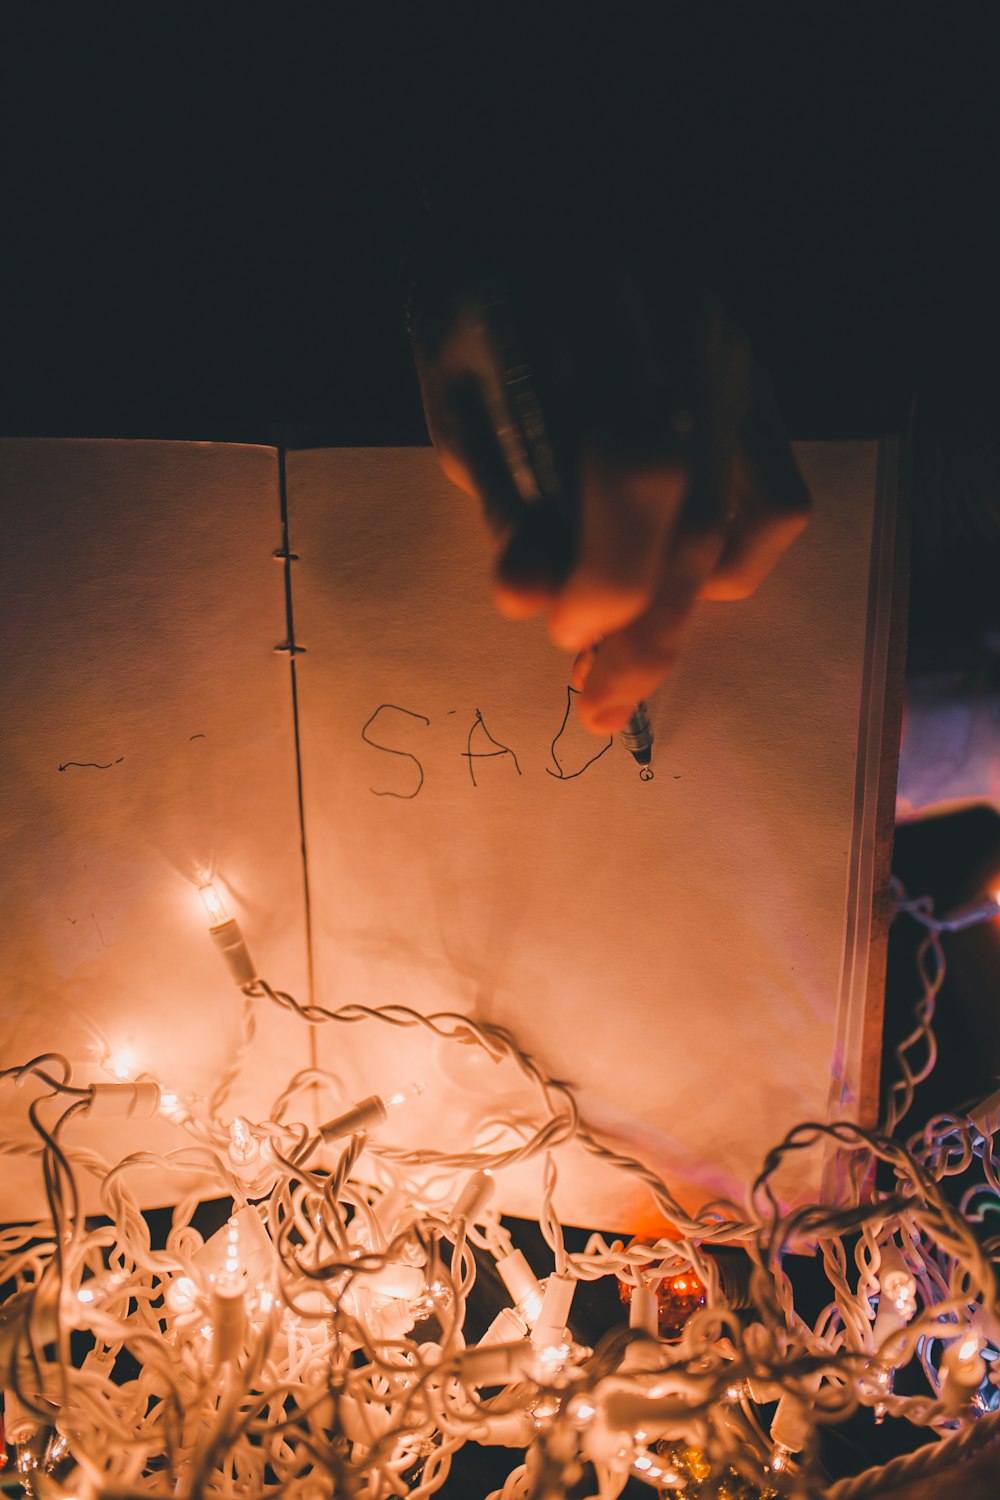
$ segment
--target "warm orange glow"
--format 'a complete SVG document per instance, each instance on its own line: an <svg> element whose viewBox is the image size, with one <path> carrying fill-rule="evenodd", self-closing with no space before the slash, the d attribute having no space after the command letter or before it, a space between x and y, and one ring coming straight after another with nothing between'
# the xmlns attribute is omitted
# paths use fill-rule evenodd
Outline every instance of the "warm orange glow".
<svg viewBox="0 0 1000 1500"><path fill-rule="evenodd" d="M671 1275L667 1274L654 1281L650 1276L650 1284L656 1295L658 1330L661 1339L674 1340L680 1337L689 1316L706 1303L707 1295L705 1286L694 1272L690 1269ZM631 1302L632 1288L630 1284L619 1279L620 1300L627 1305ZM652 1270L650 1266L643 1269Z"/></svg>
<svg viewBox="0 0 1000 1500"><path fill-rule="evenodd" d="M199 887L199 893L212 925L219 925L227 919L226 909L218 891L212 883L207 882Z"/></svg>

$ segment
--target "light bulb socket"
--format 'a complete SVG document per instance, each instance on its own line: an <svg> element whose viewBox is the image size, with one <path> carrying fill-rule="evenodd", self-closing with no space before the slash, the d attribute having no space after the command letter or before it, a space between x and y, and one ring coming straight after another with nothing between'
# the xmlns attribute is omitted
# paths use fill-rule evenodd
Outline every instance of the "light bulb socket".
<svg viewBox="0 0 1000 1500"><path fill-rule="evenodd" d="M241 988L254 982L257 977L257 971L246 945L241 929L235 918L230 918L209 928L210 935L214 944L229 968L235 983Z"/></svg>
<svg viewBox="0 0 1000 1500"><path fill-rule="evenodd" d="M752 1308L751 1281L753 1263L745 1251L732 1247L713 1248L704 1250L715 1264L720 1278L721 1292L727 1306L734 1311L742 1311Z"/></svg>
<svg viewBox="0 0 1000 1500"><path fill-rule="evenodd" d="M515 1304L516 1309L530 1329L540 1316L544 1294L542 1286L535 1276L522 1252L515 1250L497 1260L497 1270Z"/></svg>
<svg viewBox="0 0 1000 1500"><path fill-rule="evenodd" d="M151 1118L156 1115L160 1107L161 1093L159 1085L151 1080L139 1082L99 1083L91 1085L91 1096L87 1111L88 1115L97 1118Z"/></svg>
<svg viewBox="0 0 1000 1500"><path fill-rule="evenodd" d="M388 1115L386 1104L379 1095L370 1095L347 1112L326 1122L319 1127L319 1134L324 1142L330 1144L346 1136L367 1131L384 1123Z"/></svg>
<svg viewBox="0 0 1000 1500"><path fill-rule="evenodd" d="M639 1285L633 1289L629 1305L629 1328L642 1331L654 1339L658 1336L658 1304L655 1292L646 1285Z"/></svg>
<svg viewBox="0 0 1000 1500"><path fill-rule="evenodd" d="M423 1271L415 1267L391 1261L378 1270L370 1272L360 1272L356 1278L357 1282L376 1295L389 1298L411 1301L419 1297L424 1290L425 1280Z"/></svg>
<svg viewBox="0 0 1000 1500"><path fill-rule="evenodd" d="M212 1294L212 1352L216 1366L238 1359L243 1350L246 1327L246 1304L242 1290L226 1291L217 1288Z"/></svg>
<svg viewBox="0 0 1000 1500"><path fill-rule="evenodd" d="M490 1171L477 1171L471 1175L465 1185L455 1206L453 1219L476 1223L480 1213L495 1191L495 1179Z"/></svg>
<svg viewBox="0 0 1000 1500"><path fill-rule="evenodd" d="M527 1325L513 1308L503 1308L490 1325L475 1347L483 1348L500 1343L515 1343L526 1338L528 1331Z"/></svg>
<svg viewBox="0 0 1000 1500"><path fill-rule="evenodd" d="M463 1351L460 1357L460 1377L466 1384L477 1386L506 1385L517 1379L524 1371L531 1357L531 1347L524 1339L511 1343L497 1343L482 1345Z"/></svg>
<svg viewBox="0 0 1000 1500"><path fill-rule="evenodd" d="M796 1453L802 1451L808 1443L811 1431L811 1424L808 1407L797 1397L786 1392L779 1400L770 1428L770 1435L776 1447L784 1449L789 1453Z"/></svg>
<svg viewBox="0 0 1000 1500"><path fill-rule="evenodd" d="M27 1408L15 1391L7 1388L4 1392L3 1409L3 1430L8 1443L20 1446L30 1443L40 1429L39 1421Z"/></svg>
<svg viewBox="0 0 1000 1500"><path fill-rule="evenodd" d="M986 1376L986 1364L980 1351L980 1342L973 1336L966 1335L952 1343L944 1351L941 1361L941 1372L943 1379L942 1397L949 1409L955 1410L965 1405L979 1387Z"/></svg>
<svg viewBox="0 0 1000 1500"><path fill-rule="evenodd" d="M536 1349L562 1346L566 1339L566 1329L576 1284L574 1279L553 1273L546 1281L540 1312L532 1330L531 1340Z"/></svg>

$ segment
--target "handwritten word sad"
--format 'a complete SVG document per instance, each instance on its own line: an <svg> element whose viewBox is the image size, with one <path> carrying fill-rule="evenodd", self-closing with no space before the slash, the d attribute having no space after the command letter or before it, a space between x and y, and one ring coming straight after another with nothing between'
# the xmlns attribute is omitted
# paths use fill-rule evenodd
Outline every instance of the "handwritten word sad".
<svg viewBox="0 0 1000 1500"><path fill-rule="evenodd" d="M360 731L363 742L382 754L410 762L409 776L412 783L408 790L394 790L387 786L370 786L373 795L412 800L418 796L425 783L424 766L418 754L420 726L429 726L431 721L426 715L400 705L383 703L373 712ZM487 760L509 759L517 775L523 775L515 749L497 739L488 727L481 711L477 708L467 733L465 749L459 752L466 760L472 786L478 788L477 764ZM578 778L612 748L613 736L597 752L574 767L564 765L559 747L567 728L575 689L567 687L564 713L550 746L551 767L545 766L546 773L557 780L566 781ZM407 730L406 741L414 745L414 750L399 748L403 729Z"/></svg>

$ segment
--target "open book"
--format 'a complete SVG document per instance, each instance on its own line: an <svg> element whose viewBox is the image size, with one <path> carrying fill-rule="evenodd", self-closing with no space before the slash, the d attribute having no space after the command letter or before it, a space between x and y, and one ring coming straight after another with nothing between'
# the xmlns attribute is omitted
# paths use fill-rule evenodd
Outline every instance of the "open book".
<svg viewBox="0 0 1000 1500"><path fill-rule="evenodd" d="M473 507L440 477L429 449L276 450L207 444L23 440L0 445L5 536L2 897L7 938L0 964L0 1055L5 1068L46 1050L68 1056L78 1077L153 1076L197 1114L232 1070L224 1111L262 1120L293 1074L311 1068L291 1114L312 1126L371 1092L415 1095L386 1127L408 1142L475 1142L531 1118L535 1098L514 1069L471 1047L372 1024L316 1027L238 992L211 945L197 887L209 878L241 925L261 976L305 1001L457 1012L509 1029L546 1073L571 1084L593 1133L653 1167L691 1209L720 1194L741 1196L769 1149L797 1121L836 1114L872 1121L877 1101L888 836L895 771L893 609L896 485L894 445L819 443L797 449L816 507L810 527L751 601L699 605L678 670L650 704L656 739L649 781L621 745L593 739L575 724L566 662L538 626L503 622L488 603L486 535ZM652 1227L641 1183L631 1201L591 1157L562 1152L555 1200L562 1220L623 1230ZM21 1099L0 1083L1 1221L45 1211ZM127 1150L179 1150L187 1137L164 1117L126 1126L73 1120L68 1139L113 1161ZM527 1215L538 1206L538 1167L499 1174L500 1206ZM145 1203L168 1202L198 1178L194 1158L184 1178L137 1168L131 1185ZM788 1198L817 1193L819 1161L808 1157L781 1174Z"/></svg>

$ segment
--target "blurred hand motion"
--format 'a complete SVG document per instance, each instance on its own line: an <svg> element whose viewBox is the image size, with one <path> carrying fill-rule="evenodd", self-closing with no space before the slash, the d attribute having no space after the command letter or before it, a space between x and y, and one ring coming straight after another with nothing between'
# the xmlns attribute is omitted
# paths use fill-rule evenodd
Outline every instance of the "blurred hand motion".
<svg viewBox="0 0 1000 1500"><path fill-rule="evenodd" d="M616 732L671 671L696 599L739 600L753 593L806 525L810 502L765 376L755 363L746 340L712 299L662 270L541 253L522 266L508 263L470 277L440 267L418 282L411 324L427 425L444 474L481 503L498 539L494 593L499 610L511 619L546 613L549 634L557 646L575 654L573 677L582 722L595 733Z"/></svg>

